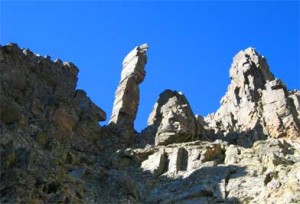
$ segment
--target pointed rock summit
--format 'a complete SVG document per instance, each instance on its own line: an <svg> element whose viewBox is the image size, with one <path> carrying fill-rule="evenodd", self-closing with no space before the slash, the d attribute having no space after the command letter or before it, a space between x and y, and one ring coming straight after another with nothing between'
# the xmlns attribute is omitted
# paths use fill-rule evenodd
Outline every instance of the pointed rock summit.
<svg viewBox="0 0 300 204"><path fill-rule="evenodd" d="M155 104L153 110L150 115L148 119L148 125L154 130L151 134L155 135L155 145L165 145L167 144L185 142L194 140L197 132L197 126L196 119L192 110L185 96L181 92L166 90L162 93L161 93L158 100Z"/></svg>
<svg viewBox="0 0 300 204"><path fill-rule="evenodd" d="M299 140L300 92L296 90L288 91L283 83L273 76L264 57L260 55L252 48L242 51L235 57L230 70L231 83L218 111L204 119L200 116L195 116L185 96L180 92L168 90L161 93L148 120L148 127L140 134L134 131L133 125L139 101L139 85L145 77L145 70L147 45L138 46L124 58L120 84L117 90L110 125L101 127L98 122L106 119L105 111L95 105L84 90L76 90L78 68L71 63L39 56L26 49L20 49L15 43L5 46L0 46L0 155L1 179L0 203L182 203L300 203L300 145Z"/></svg>
<svg viewBox="0 0 300 204"><path fill-rule="evenodd" d="M115 94L115 99L114 101L112 114L110 119L110 123L113 123L120 127L124 132L132 132L134 129L134 120L135 120L139 103L139 85L144 79L146 73L144 68L147 61L147 57L146 52L148 48L148 44L143 44L136 47L127 55L123 61L123 66L121 74L121 79Z"/></svg>
<svg viewBox="0 0 300 204"><path fill-rule="evenodd" d="M221 106L216 113L207 116L205 120L208 125L213 131L214 137L220 138L224 137L231 141L243 143L247 140L252 141L268 136L275 138L285 137L292 139L299 138L300 134L299 113L299 92L289 92L283 82L275 78L269 69L266 58L262 56L253 48L249 48L239 52L234 58L230 70L230 74L231 82L225 95L221 101Z"/></svg>

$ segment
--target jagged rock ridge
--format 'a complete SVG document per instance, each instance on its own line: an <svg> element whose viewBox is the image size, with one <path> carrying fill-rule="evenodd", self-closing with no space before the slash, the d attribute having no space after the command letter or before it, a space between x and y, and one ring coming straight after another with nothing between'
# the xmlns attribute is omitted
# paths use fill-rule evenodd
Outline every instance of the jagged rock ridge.
<svg viewBox="0 0 300 204"><path fill-rule="evenodd" d="M83 90L75 90L78 70L72 63L64 63L59 60L53 61L48 57L39 56L14 44L0 47L0 68L1 76L0 99L0 134L1 172L0 189L1 203L296 203L300 202L300 158L299 131L300 91L287 91L286 86L272 75L265 59L252 48L240 52L234 59L230 72L232 80L217 112L205 118L195 116L183 94L176 91L166 90L160 96L149 118L149 126L140 134L135 133L133 124L138 106L138 93L124 85L133 83L135 88L144 78L144 66L146 62L146 45L137 47L125 58L110 125L101 127L97 123L106 118L105 112L94 104ZM126 88L137 96L132 98L121 87ZM127 136L132 140L129 144Z"/></svg>
<svg viewBox="0 0 300 204"><path fill-rule="evenodd" d="M210 115L205 118L206 124L207 122L209 129L214 129L212 137L222 138L226 138L230 141L238 142L242 145L250 145L243 139L248 137L249 141L253 141L267 137L280 138L280 137L289 138L293 140L299 140L300 131L299 114L299 92L289 92L283 82L275 78L269 69L266 59L252 48L249 48L244 51L239 52L234 58L233 62L230 69L230 74L231 82L225 95L221 101L221 106L216 113Z"/></svg>
<svg viewBox="0 0 300 204"><path fill-rule="evenodd" d="M68 176L68 172L75 166L79 164L92 163L103 146L99 138L102 133L98 122L106 119L106 114L89 99L83 90L75 90L77 79L78 69L74 64L58 60L53 61L48 57L42 57L26 49L21 49L14 43L0 48L0 71L1 75L0 100L0 130L1 136L0 140L1 160L1 203L32 203L36 202L51 203L59 201L77 203L82 199L83 186Z"/></svg>

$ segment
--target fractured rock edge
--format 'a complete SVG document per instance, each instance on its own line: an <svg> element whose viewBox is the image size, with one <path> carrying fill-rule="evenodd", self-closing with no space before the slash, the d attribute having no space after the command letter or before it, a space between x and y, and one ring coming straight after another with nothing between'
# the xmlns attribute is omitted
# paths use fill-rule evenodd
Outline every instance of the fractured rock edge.
<svg viewBox="0 0 300 204"><path fill-rule="evenodd" d="M63 63L59 60L53 62L47 57L40 57L27 50L22 50L14 44L0 47L1 93L1 138L0 142L1 160L1 203L15 203L23 201L30 203L115 203L126 202L137 203L167 203L178 202L211 203L237 203L241 202L260 203L268 202L281 203L300 203L300 178L299 169L300 158L299 145L294 139L295 125L289 125L299 122L299 90L287 92L285 86L268 71L265 59L252 49L243 52L235 58L231 72L232 82L228 92L235 95L226 94L219 111L210 117L216 117L216 125L209 117L194 116L186 98L176 91L166 91L162 94L165 102L161 103L160 98L149 121L153 128L148 128L147 133L154 131L152 146L148 145L142 148L128 148L120 136L120 130L114 126L100 127L97 122L105 119L105 113L94 104L82 90L75 90L78 70L71 64ZM261 107L267 107L277 112L280 123L271 126L260 122L267 120ZM251 117L248 122L238 120L246 111ZM260 141L261 133L267 135L271 132L271 137ZM174 133L175 139L165 139L168 133ZM257 122L253 132L246 129L253 126L252 121ZM290 134L281 134L288 124ZM272 101L273 90L280 100ZM147 138L137 138L147 143ZM239 105L231 107L231 103ZM226 110L222 106L232 108Z"/></svg>
<svg viewBox="0 0 300 204"><path fill-rule="evenodd" d="M147 62L147 57L146 52L148 48L148 44L143 44L136 47L127 55L123 61L123 66L121 75L121 79L115 94L115 99L114 101L112 114L109 123L113 123L117 125L121 129L123 133L128 132L132 135L134 128L134 121L136 117L137 112L139 103L139 85L144 79L146 73L145 69L145 65Z"/></svg>
<svg viewBox="0 0 300 204"><path fill-rule="evenodd" d="M222 99L220 108L214 113L209 115L204 119L206 132L211 138L219 138L246 146L252 145L244 139L247 138L252 141L263 139L267 137L280 138L287 138L299 142L300 134L299 106L300 104L299 95L299 91L289 91L281 80L275 78L270 71L265 57L260 55L254 48L250 48L239 52L234 58L230 70L230 74L231 82L225 95Z"/></svg>

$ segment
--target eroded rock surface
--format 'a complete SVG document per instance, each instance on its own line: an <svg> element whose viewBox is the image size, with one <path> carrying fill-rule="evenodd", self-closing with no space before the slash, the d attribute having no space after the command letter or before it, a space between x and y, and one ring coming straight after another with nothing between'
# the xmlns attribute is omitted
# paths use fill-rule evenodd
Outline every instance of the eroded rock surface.
<svg viewBox="0 0 300 204"><path fill-rule="evenodd" d="M100 127L98 122L106 119L105 112L95 105L83 90L75 90L78 70L72 63L64 63L59 60L53 61L48 57L41 57L14 44L0 47L0 65L1 76L0 99L0 150L1 162L0 203L201 203L205 204L216 203L300 203L300 143L298 143L299 104L300 92L296 90L288 91L283 83L271 74L264 58L251 48L239 53L235 59L230 72L232 81L217 113L205 118L194 115L186 98L179 92L167 90L161 94L149 118L149 126L128 146L125 135L132 132L139 97L134 97L118 88L120 101L115 101L116 112L110 125ZM140 53L144 46L139 46L125 58L122 79L135 81L135 86L144 79L144 70L136 70L140 57L145 66L145 53ZM127 107L132 101L133 107Z"/></svg>
<svg viewBox="0 0 300 204"><path fill-rule="evenodd" d="M196 119L189 104L187 100L183 94L176 91L166 90L160 94L159 98L154 107L148 119L148 133L148 137L155 135L155 145L164 145L174 143L190 141L196 139L197 130L197 126Z"/></svg>
<svg viewBox="0 0 300 204"><path fill-rule="evenodd" d="M106 119L106 113L94 104L83 90L75 90L76 86L78 69L71 63L58 60L52 61L49 57L45 58L33 53L27 49L21 49L15 44L0 47L0 70L1 76L0 99L0 136L1 170L1 203L44 203L67 202L76 203L81 202L84 187L82 183L69 177L68 172L80 166L90 165L95 162L96 156L103 147L99 140L102 130L98 123ZM82 168L83 173L88 168Z"/></svg>
<svg viewBox="0 0 300 204"><path fill-rule="evenodd" d="M211 136L218 138L225 138L229 141L243 145L249 146L254 141L268 137L279 138L283 137L295 140L299 140L300 136L299 109L299 92L289 92L283 82L278 79L275 79L273 75L270 71L265 57L260 55L254 48L249 48L244 51L240 51L234 58L230 70L230 74L231 82L225 95L221 101L221 106L217 112L206 117L205 120L209 127L214 130Z"/></svg>
<svg viewBox="0 0 300 204"><path fill-rule="evenodd" d="M284 140L270 138L263 141L256 141L251 149L235 145L219 140L212 142L204 142L199 141L193 142L172 144L165 146L160 146L149 148L132 150L136 156L142 160L142 164L156 162L154 166L158 169L164 169L159 176L148 177L144 176L144 188L140 193L144 199L140 202L153 203L202 203L206 204L211 203L296 203L300 201L300 176L299 172L300 158L299 144L294 144L288 143ZM142 165L143 170L142 175L152 170ZM158 163L159 159L164 155L165 163Z"/></svg>
<svg viewBox="0 0 300 204"><path fill-rule="evenodd" d="M296 114L299 122L300 120L300 91L298 90L291 90L293 91L289 91L289 97L292 101L295 108L297 112L297 114Z"/></svg>
<svg viewBox="0 0 300 204"><path fill-rule="evenodd" d="M146 52L148 48L148 44L144 44L134 48L125 58L123 61L123 66L121 75L121 79L115 94L115 101L114 101L112 114L110 119L110 123L114 123L121 128L123 132L132 132L134 129L134 120L135 120L139 103L139 84L144 80L145 74L145 64L147 63L147 59Z"/></svg>

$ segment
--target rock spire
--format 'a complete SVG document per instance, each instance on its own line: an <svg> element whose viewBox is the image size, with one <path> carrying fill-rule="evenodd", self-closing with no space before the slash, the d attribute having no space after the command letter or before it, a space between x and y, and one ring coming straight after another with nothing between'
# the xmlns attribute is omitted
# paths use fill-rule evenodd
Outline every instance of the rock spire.
<svg viewBox="0 0 300 204"><path fill-rule="evenodd" d="M148 48L148 44L142 44L142 45L135 47L124 59L122 64L123 66L121 74L121 79L115 94L115 99L114 101L112 114L110 119L110 123L113 123L120 127L124 132L128 131L130 132L134 130L134 120L135 120L139 103L139 84L144 80L145 74L145 65L147 62L147 57L146 52Z"/></svg>
<svg viewBox="0 0 300 204"><path fill-rule="evenodd" d="M206 117L205 121L214 131L214 136L225 137L229 140L242 144L247 140L251 141L261 139L265 136L276 138L283 137L293 139L299 138L300 134L299 114L297 110L299 106L299 98L296 92L289 92L283 82L275 77L270 71L265 57L261 55L253 48L249 48L239 52L234 58L230 70L230 74L231 82L225 95L221 101L221 105L217 112Z"/></svg>
<svg viewBox="0 0 300 204"><path fill-rule="evenodd" d="M59 60L52 61L49 56L42 57L26 49L20 49L15 43L5 46L0 46L0 167L1 174L0 185L0 203L195 203L300 203L300 147L299 138L300 94L299 90L288 91L283 83L271 74L265 58L251 48L237 54L230 69L231 83L218 111L204 119L194 115L186 97L180 92L168 90L161 93L148 120L148 127L139 134L134 132L133 125L138 103L138 85L144 78L147 46L143 45L135 48L124 60L120 84L117 93L111 125L101 127L98 122L106 119L105 111L95 105L84 90L76 90L78 68L73 64ZM129 140L132 136L136 136L134 140Z"/></svg>

